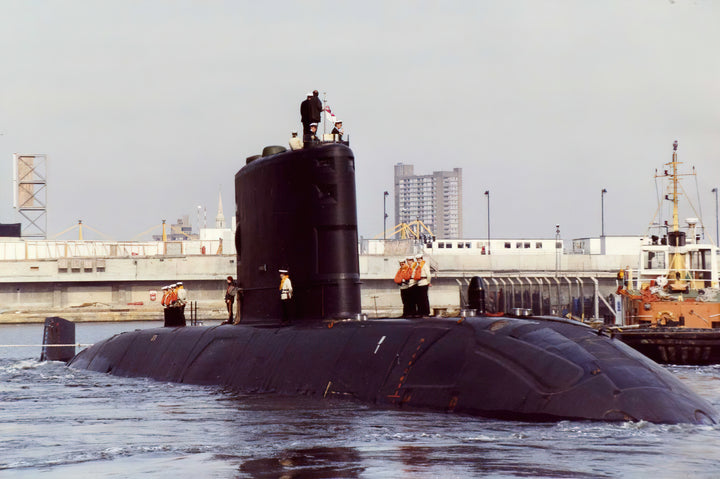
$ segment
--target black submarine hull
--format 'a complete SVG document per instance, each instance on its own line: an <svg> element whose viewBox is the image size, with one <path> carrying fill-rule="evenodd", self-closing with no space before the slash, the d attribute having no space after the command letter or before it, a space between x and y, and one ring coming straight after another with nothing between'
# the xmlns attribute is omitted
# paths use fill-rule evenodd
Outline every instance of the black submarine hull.
<svg viewBox="0 0 720 479"><path fill-rule="evenodd" d="M283 153L281 147L269 147L262 158L252 158L235 176L237 230L236 235L240 325L212 327L170 327L124 333L100 342L76 355L69 366L127 377L147 377L162 381L221 386L235 391L350 398L377 406L415 408L503 418L543 420L571 419L616 421L643 420L660 423L716 423L719 414L672 375L628 347L585 326L546 318L491 318L354 321L361 312L355 189L355 157L345 145L333 144ZM289 269L295 293L290 305L280 306L278 269ZM291 326L280 325L283 311L291 311Z"/></svg>
<svg viewBox="0 0 720 479"><path fill-rule="evenodd" d="M695 423L712 424L718 421L713 407L682 384L678 379L627 346L583 326L544 318L527 319L476 317L462 321L450 319L349 321L301 324L285 327L263 325L144 329L117 335L80 352L68 366L128 377L147 377L161 381L217 386L245 393L272 393L355 400L380 406L453 412L486 417L543 421L564 419L616 421L643 420L658 423Z"/></svg>

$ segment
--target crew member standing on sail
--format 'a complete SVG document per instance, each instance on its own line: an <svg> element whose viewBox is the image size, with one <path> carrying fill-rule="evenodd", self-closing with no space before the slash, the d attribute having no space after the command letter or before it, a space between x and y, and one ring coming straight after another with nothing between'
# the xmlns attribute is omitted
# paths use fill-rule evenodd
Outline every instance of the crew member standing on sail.
<svg viewBox="0 0 720 479"><path fill-rule="evenodd" d="M288 270L282 269L279 270L280 276L280 287L279 285L282 313L282 322L285 323L289 322L289 318L290 300L292 299L293 289Z"/></svg>
<svg viewBox="0 0 720 479"><path fill-rule="evenodd" d="M403 310L402 317L405 318L409 316L408 284L408 280L406 279L408 270L409 268L404 258L398 261L400 265L394 279L395 283L399 286L400 290L401 299L403 306Z"/></svg>
<svg viewBox="0 0 720 479"><path fill-rule="evenodd" d="M303 141L296 135L298 135L297 131L293 130L291 133L291 137L289 141L289 145L292 150L298 150L303 149Z"/></svg>
<svg viewBox="0 0 720 479"><path fill-rule="evenodd" d="M303 126L303 134L304 136L308 134L310 130L310 124L314 122L313 118L314 102L312 93L308 93L305 100L301 103L300 108L301 118L301 122Z"/></svg>
<svg viewBox="0 0 720 479"><path fill-rule="evenodd" d="M423 254L418 254L416 257L416 267L414 273L414 278L417 282L417 314L420 316L430 316L430 311L428 289L431 283L430 282L431 275L429 265L423 258Z"/></svg>
<svg viewBox="0 0 720 479"><path fill-rule="evenodd" d="M301 111L301 121L303 125L303 133L305 137L310 132L310 123L318 123L321 121L322 103L317 94L317 89L312 93L308 93L305 100L301 103L300 113Z"/></svg>
<svg viewBox="0 0 720 479"><path fill-rule="evenodd" d="M317 123L311 123L309 132L304 135L303 142L303 147L306 148L312 147L316 143L320 141L316 135L317 129Z"/></svg>
<svg viewBox="0 0 720 479"><path fill-rule="evenodd" d="M322 101L319 97L319 93L318 90L314 90L313 95L311 99L313 103L312 116L312 122L319 123L321 120L321 116L323 109Z"/></svg>
<svg viewBox="0 0 720 479"><path fill-rule="evenodd" d="M338 136L334 137L336 141L342 141L344 132L343 127L342 121L338 119L336 119L333 130L331 132L332 135L336 135Z"/></svg>

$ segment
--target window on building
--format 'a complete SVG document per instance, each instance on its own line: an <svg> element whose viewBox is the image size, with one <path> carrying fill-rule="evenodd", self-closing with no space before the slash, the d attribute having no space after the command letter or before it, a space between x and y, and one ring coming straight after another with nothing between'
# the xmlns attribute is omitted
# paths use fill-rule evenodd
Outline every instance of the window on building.
<svg viewBox="0 0 720 479"><path fill-rule="evenodd" d="M509 242L505 242L504 247L507 249L511 249L511 243Z"/></svg>
<svg viewBox="0 0 720 479"><path fill-rule="evenodd" d="M516 242L515 248L516 247L517 249L521 249L522 247L522 242Z"/></svg>
<svg viewBox="0 0 720 479"><path fill-rule="evenodd" d="M536 242L535 247L537 249L542 249L542 242Z"/></svg>
<svg viewBox="0 0 720 479"><path fill-rule="evenodd" d="M526 249L530 249L531 245L530 242L525 242L523 246Z"/></svg>

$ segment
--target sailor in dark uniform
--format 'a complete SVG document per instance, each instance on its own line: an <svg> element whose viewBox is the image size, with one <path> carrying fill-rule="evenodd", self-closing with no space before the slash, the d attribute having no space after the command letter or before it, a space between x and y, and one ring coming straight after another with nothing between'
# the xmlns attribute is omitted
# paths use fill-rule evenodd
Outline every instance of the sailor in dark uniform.
<svg viewBox="0 0 720 479"><path fill-rule="evenodd" d="M312 118L312 122L319 123L321 120L321 115L323 108L322 102L319 97L319 93L318 90L314 90L313 95L311 99L313 101Z"/></svg>
<svg viewBox="0 0 720 479"><path fill-rule="evenodd" d="M300 109L301 117L301 121L303 125L303 134L306 135L310 132L310 124L314 122L317 123L318 120L314 120L314 111L316 108L315 102L313 99L313 93L308 93L305 100L301 103Z"/></svg>
<svg viewBox="0 0 720 479"><path fill-rule="evenodd" d="M316 137L317 127L317 123L311 123L309 131L305 134L303 140L304 148L308 148L319 142L317 135Z"/></svg>
<svg viewBox="0 0 720 479"><path fill-rule="evenodd" d="M334 127L331 133L332 135L336 135L338 136L334 136L335 141L342 141L344 132L343 127L342 121L338 119L336 119Z"/></svg>

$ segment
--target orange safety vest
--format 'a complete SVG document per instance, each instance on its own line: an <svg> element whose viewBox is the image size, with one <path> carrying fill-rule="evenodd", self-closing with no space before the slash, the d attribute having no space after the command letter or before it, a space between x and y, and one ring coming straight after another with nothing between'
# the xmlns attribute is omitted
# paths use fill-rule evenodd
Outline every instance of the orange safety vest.
<svg viewBox="0 0 720 479"><path fill-rule="evenodd" d="M161 302L161 305L165 306L166 305L166 301L169 293L169 290L164 290L163 295Z"/></svg>
<svg viewBox="0 0 720 479"><path fill-rule="evenodd" d="M395 283L399 285L406 281L406 271L410 268L406 265L408 264L403 264L399 269L396 274L394 280Z"/></svg>
<svg viewBox="0 0 720 479"><path fill-rule="evenodd" d="M422 269L425 264L425 260L420 262L416 262L416 267L414 271L414 278L417 282L421 279L422 275Z"/></svg>
<svg viewBox="0 0 720 479"><path fill-rule="evenodd" d="M413 267L407 265L403 276L403 280L405 281L409 281L413 276Z"/></svg>
<svg viewBox="0 0 720 479"><path fill-rule="evenodd" d="M177 289L175 288L170 291L167 300L167 304L168 306L172 304L177 301L178 298L177 293Z"/></svg>

